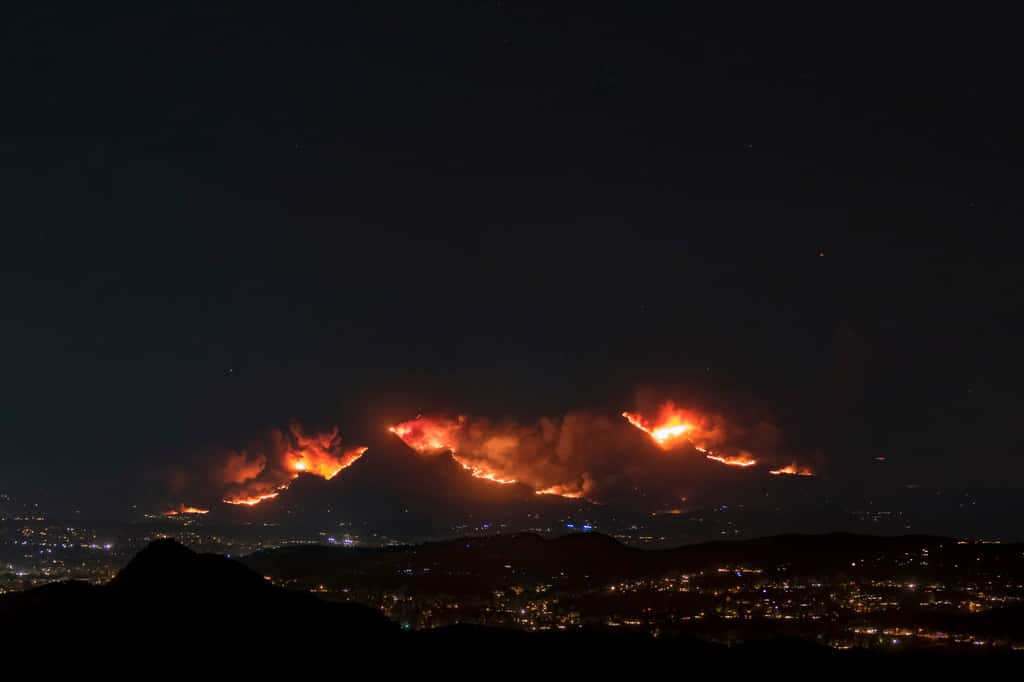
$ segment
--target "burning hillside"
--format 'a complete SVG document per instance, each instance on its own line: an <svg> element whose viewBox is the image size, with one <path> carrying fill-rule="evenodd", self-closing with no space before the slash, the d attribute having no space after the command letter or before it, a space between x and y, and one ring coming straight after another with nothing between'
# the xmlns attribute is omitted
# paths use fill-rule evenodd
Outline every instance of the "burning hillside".
<svg viewBox="0 0 1024 682"><path fill-rule="evenodd" d="M161 515L166 517L170 517L186 515L206 515L210 510L183 504L181 504L176 507L165 511Z"/></svg>
<svg viewBox="0 0 1024 682"><path fill-rule="evenodd" d="M658 408L650 419L640 412L624 412L625 421L585 411L574 411L560 418L545 418L526 424L514 420L494 421L485 418L423 416L395 425L390 429L412 448L427 457L447 452L474 476L500 482L521 482L539 494L588 499L594 501L631 494L677 497L681 490L690 490L696 478L703 477L688 458L666 458L658 452L695 453L714 463L742 470L758 465L758 458L740 444L771 449L777 447L778 431L765 422L743 427L719 415L679 408L669 401Z"/></svg>
<svg viewBox="0 0 1024 682"><path fill-rule="evenodd" d="M465 417L459 417L456 421L443 418L426 418L420 415L416 419L393 426L389 430L420 454L437 454L448 452L452 458L475 477L503 484L517 483L516 479L502 474L480 459L461 454L459 443L462 429L466 422ZM505 446L516 448L517 443L513 441L506 441Z"/></svg>
<svg viewBox="0 0 1024 682"><path fill-rule="evenodd" d="M602 503L642 498L650 505L674 505L684 495L696 499L720 485L765 473L761 461L777 462L779 431L765 421L742 422L713 413L684 408L667 401L653 409L624 412L619 416L580 410L527 422L460 416L421 415L387 429L425 462L435 458L449 458L474 478L519 489L529 496L554 496ZM331 480L367 452L367 447L343 447L337 429L311 434L294 423L288 430L274 430L262 446L230 452L222 458L215 477L224 504L253 507L278 496L303 474ZM400 479L420 476L402 469L389 484L397 491L419 483ZM771 470L772 474L811 476L810 469L793 465ZM369 468L380 476L389 476L381 466ZM378 483L364 476L356 478L373 487Z"/></svg>
<svg viewBox="0 0 1024 682"><path fill-rule="evenodd" d="M496 422L487 419L462 416L455 418L419 416L415 419L395 425L390 429L419 454L430 456L447 453L473 476L501 483L521 483L535 490L538 494L557 495L569 498L587 497L593 486L588 469L586 449L614 430L609 420L586 413L571 413L561 419L543 419L534 424L524 425L512 420ZM595 460L603 455L603 448L596 448L590 452Z"/></svg>
<svg viewBox="0 0 1024 682"><path fill-rule="evenodd" d="M716 415L703 415L693 411L678 408L671 400L661 406L652 420L637 413L623 412L622 416L632 425L649 435L662 449L668 450L687 444L703 454L708 459L725 465L746 468L757 464L757 460L747 450L740 450L732 454L724 454L718 450L730 439L730 432L725 419Z"/></svg>
<svg viewBox="0 0 1024 682"><path fill-rule="evenodd" d="M229 453L221 468L221 481L227 488L228 492L223 501L228 504L251 506L275 497L301 474L309 474L329 480L362 456L366 452L366 447L343 448L337 429L314 435L306 435L298 423L293 423L287 432L278 430L271 431L270 442L265 450L251 454L245 451Z"/></svg>
<svg viewBox="0 0 1024 682"><path fill-rule="evenodd" d="M798 466L795 462L777 469L770 470L769 473L773 475L808 476L815 476L814 472L809 467Z"/></svg>

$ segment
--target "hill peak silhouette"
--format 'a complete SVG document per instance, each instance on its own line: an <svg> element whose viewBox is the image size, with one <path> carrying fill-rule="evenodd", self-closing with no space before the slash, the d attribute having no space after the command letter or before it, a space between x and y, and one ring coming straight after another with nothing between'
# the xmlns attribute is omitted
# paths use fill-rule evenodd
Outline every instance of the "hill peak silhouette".
<svg viewBox="0 0 1024 682"><path fill-rule="evenodd" d="M175 596L213 593L217 598L223 598L230 594L256 592L272 588L261 576L237 562L218 555L196 553L172 539L160 539L152 542L138 553L117 575L108 585L113 590L145 593L153 597Z"/></svg>
<svg viewBox="0 0 1024 682"><path fill-rule="evenodd" d="M107 585L95 586L82 583L60 583L0 597L0 630L7 632L31 632L42 638L72 629L86 639L99 636L126 639L174 635L184 633L226 641L270 636L289 637L298 623L302 624L304 642L322 644L340 638L351 640L385 637L397 627L376 609L349 603L326 603L307 593L289 591L271 583L240 562L218 555L197 553L172 540L156 540L138 553Z"/></svg>

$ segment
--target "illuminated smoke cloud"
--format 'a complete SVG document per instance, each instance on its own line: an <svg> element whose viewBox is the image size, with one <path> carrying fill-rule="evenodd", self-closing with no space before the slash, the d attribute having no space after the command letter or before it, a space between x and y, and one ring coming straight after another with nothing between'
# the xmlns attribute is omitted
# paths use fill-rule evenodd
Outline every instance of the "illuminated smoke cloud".
<svg viewBox="0 0 1024 682"><path fill-rule="evenodd" d="M641 495L677 500L681 490L691 491L698 473L693 458L706 458L741 470L757 463L751 452L733 446L730 431L772 441L777 434L771 429L740 429L719 416L680 411L663 420L656 418L645 428L635 428L636 422L649 423L637 414L628 421L620 417L576 410L558 418L543 418L527 425L511 419L495 421L486 418L422 416L396 425L390 429L416 451L432 457L447 451L464 467L478 477L504 482L516 481L533 488L536 493L599 501ZM665 456L665 449L681 456Z"/></svg>
<svg viewBox="0 0 1024 682"><path fill-rule="evenodd" d="M390 430L423 456L437 456L449 450L454 459L476 476L499 482L516 482L527 485L539 495L556 495L600 501L640 497L677 502L684 495L700 495L702 486L712 485L730 469L745 476L764 475L769 462L777 462L780 432L772 423L758 419L742 421L719 414L665 403L615 416L580 410L555 418L543 418L527 424L513 419L497 420L467 417L422 416L393 426Z"/></svg>
<svg viewBox="0 0 1024 682"><path fill-rule="evenodd" d="M256 478L266 469L266 457L261 454L251 458L244 452L230 452L222 468L221 482L228 484L239 485Z"/></svg>
<svg viewBox="0 0 1024 682"><path fill-rule="evenodd" d="M791 458L779 458L780 430L765 420L728 418L720 414L664 402L613 415L577 409L562 416L524 422L511 418L495 420L465 416L420 416L394 425L389 430L424 457L449 456L473 476L501 484L526 486L539 496L548 495L605 503L638 501L642 504L676 508L681 499L697 500L720 484L762 475L811 475L807 466L784 466ZM295 422L286 430L271 430L259 446L227 453L220 461L215 476L221 499L228 504L252 506L276 497L302 474L331 479L363 455L365 447L343 447L337 429L312 434Z"/></svg>
<svg viewBox="0 0 1024 682"><path fill-rule="evenodd" d="M729 466L745 468L755 466L759 461L750 451L736 446L736 442L756 442L773 449L779 440L777 428L762 421L751 429L739 425L718 414L701 413L693 410L677 407L675 403L669 401L662 404L650 418L641 413L625 411L622 415L628 423L645 433L664 450L671 450L683 445L691 446L710 460Z"/></svg>
<svg viewBox="0 0 1024 682"><path fill-rule="evenodd" d="M220 481L228 490L223 500L230 504L251 506L275 497L302 473L330 479L357 460L367 449L363 447L343 449L337 429L317 434L307 435L298 423L293 423L287 431L272 430L263 451L251 453L245 451L229 453L222 465Z"/></svg>

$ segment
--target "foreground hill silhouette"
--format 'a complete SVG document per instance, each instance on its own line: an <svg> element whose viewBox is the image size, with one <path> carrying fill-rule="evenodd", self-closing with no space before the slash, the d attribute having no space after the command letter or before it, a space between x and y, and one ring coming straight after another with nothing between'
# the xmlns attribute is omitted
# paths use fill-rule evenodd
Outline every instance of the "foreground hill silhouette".
<svg viewBox="0 0 1024 682"><path fill-rule="evenodd" d="M307 593L289 591L273 585L239 562L216 555L195 553L172 540L156 540L140 552L108 585L96 586L78 582L59 583L0 597L0 631L16 637L31 635L33 639L158 638L186 634L193 638L213 637L220 641L261 636L301 622L305 640L317 641L338 638L352 640L387 637L397 628L377 610L354 604L326 603Z"/></svg>

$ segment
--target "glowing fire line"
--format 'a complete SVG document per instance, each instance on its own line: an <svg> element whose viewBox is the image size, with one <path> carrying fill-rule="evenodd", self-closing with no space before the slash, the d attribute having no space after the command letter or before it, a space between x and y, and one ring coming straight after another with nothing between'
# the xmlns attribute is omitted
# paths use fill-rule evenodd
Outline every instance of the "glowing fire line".
<svg viewBox="0 0 1024 682"><path fill-rule="evenodd" d="M455 421L429 418L419 415L416 419L398 424L387 429L414 450L421 453L448 451L453 460L475 477L501 484L515 484L517 480L502 475L456 452L457 431L462 428L464 420L462 417Z"/></svg>
<svg viewBox="0 0 1024 682"><path fill-rule="evenodd" d="M270 492L254 493L244 493L224 498L224 503L251 507L276 497L290 486L293 481L303 474L316 476L329 480L361 458L368 448L358 447L337 455L339 443L337 430L312 437L305 437L297 427L293 427L293 434L298 445L291 448L284 454L284 463L288 470L286 482L277 484ZM262 487L265 491L268 486L264 484Z"/></svg>
<svg viewBox="0 0 1024 682"><path fill-rule="evenodd" d="M807 476L815 476L814 472L809 468L805 467L799 467L796 463L792 463L787 466L769 471L771 475Z"/></svg>
<svg viewBox="0 0 1024 682"><path fill-rule="evenodd" d="M473 476L479 478L502 484L513 484L517 482L515 479L501 477L495 473L473 465L468 464L457 456L454 451L450 451L452 458Z"/></svg>
<svg viewBox="0 0 1024 682"><path fill-rule="evenodd" d="M235 505L254 506L266 500L275 498L279 495L279 491L284 489L288 486L285 486L274 492L260 495L235 497L236 498L226 498L222 501L228 504Z"/></svg>
<svg viewBox="0 0 1024 682"><path fill-rule="evenodd" d="M642 416L625 411L621 414L632 425L647 433L658 443L663 445L680 437L694 429L691 424L683 422L679 415L671 415L667 421L652 427Z"/></svg>
<svg viewBox="0 0 1024 682"><path fill-rule="evenodd" d="M173 517L174 516L191 514L192 515L203 515L209 513L209 510L183 504L174 509L168 510L162 513L163 516Z"/></svg>
<svg viewBox="0 0 1024 682"><path fill-rule="evenodd" d="M705 454L707 459L719 462L726 465L746 468L757 464L756 460L742 455L736 456L723 456L711 454Z"/></svg>
<svg viewBox="0 0 1024 682"><path fill-rule="evenodd" d="M583 497L583 492L578 490L571 489L566 486L557 485L535 491L535 495L555 495L571 499L579 499Z"/></svg>
<svg viewBox="0 0 1024 682"><path fill-rule="evenodd" d="M701 440L701 429L689 420L685 411L677 409L671 401L661 406L658 421L652 422L638 414L624 411L622 415L630 424L646 433L663 449L669 449L681 441L688 442L708 459L729 466L744 468L756 465L758 461L745 451L738 455L724 455L709 449L695 442Z"/></svg>

